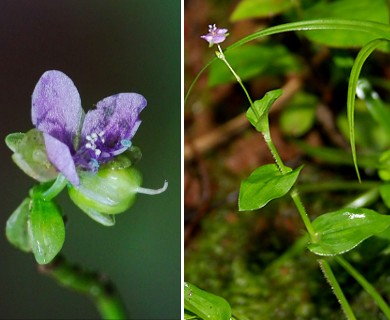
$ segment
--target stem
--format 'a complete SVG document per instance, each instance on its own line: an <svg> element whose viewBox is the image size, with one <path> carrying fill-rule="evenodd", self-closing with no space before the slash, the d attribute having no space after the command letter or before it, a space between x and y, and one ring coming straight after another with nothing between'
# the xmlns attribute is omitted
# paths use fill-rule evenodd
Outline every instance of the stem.
<svg viewBox="0 0 390 320"><path fill-rule="evenodd" d="M289 193L294 202L302 219L309 234L311 241L315 241L316 237L315 233L309 218L301 200L296 187ZM285 166L272 140L269 129L268 124L266 128L262 133L265 141L279 169L282 174L286 174L289 170L289 168ZM217 57L223 61L227 65L229 69L233 74L243 89L252 107L253 104L252 100L250 97L248 92L245 87L240 78L233 69L230 65L226 59L220 46L218 44L219 53L217 53ZM255 108L251 108L255 113L258 118L259 116Z"/></svg>
<svg viewBox="0 0 390 320"><path fill-rule="evenodd" d="M387 303L386 303L382 297L370 283L351 265L341 256L336 256L335 258L338 263L357 281L374 300L385 315L389 320L390 318L390 309Z"/></svg>
<svg viewBox="0 0 390 320"><path fill-rule="evenodd" d="M288 171L288 169L284 164L273 142L270 134L269 129L265 132L263 132L263 137L275 161L279 169L282 174L286 174Z"/></svg>
<svg viewBox="0 0 390 320"><path fill-rule="evenodd" d="M315 242L316 238L315 232L310 220L305 209L298 192L297 188L294 187L290 192L290 195L297 209L306 228L309 234L311 242ZM266 143L279 169L282 174L286 174L289 169L284 164L271 138L269 130L265 131L267 132L263 132L263 136Z"/></svg>
<svg viewBox="0 0 390 320"><path fill-rule="evenodd" d="M318 261L323 272L325 277L330 285L340 304L347 318L348 319L352 320L356 320L356 318L347 300L344 295L342 290L329 265L327 261L323 259L318 260Z"/></svg>
<svg viewBox="0 0 390 320"><path fill-rule="evenodd" d="M103 319L125 319L127 318L124 304L114 286L112 282L104 276L81 268L66 261L63 256L59 256L49 264L39 266L40 271L52 277L63 286L67 288L89 296L94 302L100 314Z"/></svg>
<svg viewBox="0 0 390 320"><path fill-rule="evenodd" d="M226 59L224 54L220 46L221 45L217 45L219 50L220 51L216 53L218 58L222 60L227 66L234 76L244 91L249 102L252 107L253 103L253 102L250 96L241 79L231 66ZM253 108L254 112L257 113L257 111ZM259 116L257 114L255 115Z"/></svg>
<svg viewBox="0 0 390 320"><path fill-rule="evenodd" d="M313 227L302 202L297 189L295 186L290 192L290 195L297 209L306 228L309 234L311 242L315 242L317 237L316 235Z"/></svg>

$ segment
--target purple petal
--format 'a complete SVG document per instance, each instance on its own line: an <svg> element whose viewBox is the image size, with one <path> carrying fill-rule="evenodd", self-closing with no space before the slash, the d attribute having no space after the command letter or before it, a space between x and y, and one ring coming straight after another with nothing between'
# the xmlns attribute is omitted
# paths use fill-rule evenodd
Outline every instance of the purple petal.
<svg viewBox="0 0 390 320"><path fill-rule="evenodd" d="M89 111L85 117L81 135L85 144L87 135L103 133L104 137L104 145L107 150L101 150L104 151L113 151L124 147L120 144L122 140L131 140L135 134L141 122L139 115L142 110L146 107L147 101L142 95L135 93L122 93L105 98L97 103L97 107L96 110Z"/></svg>
<svg viewBox="0 0 390 320"><path fill-rule="evenodd" d="M222 43L226 38L229 34L227 33L228 31L228 29L222 28L217 28L215 24L211 25L209 25L209 33L200 37L208 42L209 42L211 48L212 45Z"/></svg>
<svg viewBox="0 0 390 320"><path fill-rule="evenodd" d="M66 177L69 182L76 186L78 186L80 183L79 179L73 159L68 146L50 135L45 133L44 137L46 148L47 156L50 161L57 169L60 172Z"/></svg>
<svg viewBox="0 0 390 320"><path fill-rule="evenodd" d="M79 128L83 114L80 97L76 87L70 78L60 71L52 70L44 73L39 80L34 90L32 97L32 121L38 130L48 134L64 143L73 151L73 142Z"/></svg>

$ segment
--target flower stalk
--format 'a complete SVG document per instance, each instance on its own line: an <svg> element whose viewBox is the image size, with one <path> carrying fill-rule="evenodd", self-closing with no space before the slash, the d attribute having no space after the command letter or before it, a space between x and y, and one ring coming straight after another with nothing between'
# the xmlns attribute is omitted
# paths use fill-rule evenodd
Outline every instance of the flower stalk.
<svg viewBox="0 0 390 320"><path fill-rule="evenodd" d="M79 266L70 263L61 255L55 258L50 264L39 266L39 270L43 273L55 279L61 285L69 289L88 296L95 304L98 311L103 319L127 319L126 310L125 306L116 289L112 282L105 276L79 267Z"/></svg>

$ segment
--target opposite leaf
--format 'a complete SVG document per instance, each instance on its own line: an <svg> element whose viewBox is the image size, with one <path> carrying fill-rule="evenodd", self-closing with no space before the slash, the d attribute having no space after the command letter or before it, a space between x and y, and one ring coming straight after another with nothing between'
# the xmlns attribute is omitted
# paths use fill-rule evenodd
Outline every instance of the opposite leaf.
<svg viewBox="0 0 390 320"><path fill-rule="evenodd" d="M246 116L250 123L255 127L258 132L264 133L268 131L268 114L270 109L273 104L282 94L282 89L278 89L267 92L262 99L255 101L251 107L247 110Z"/></svg>
<svg viewBox="0 0 390 320"><path fill-rule="evenodd" d="M6 226L6 236L9 242L19 249L23 251L27 252L31 251L31 247L28 233L27 228L27 223L29 214L29 210L31 199L27 197L12 214L7 221Z"/></svg>
<svg viewBox="0 0 390 320"><path fill-rule="evenodd" d="M364 240L385 230L390 226L390 216L380 214L372 210L363 208L344 208L340 210L322 215L313 221L313 226L318 240L314 243L309 243L308 248L314 253L320 255L335 255L344 253L351 250Z"/></svg>
<svg viewBox="0 0 390 320"><path fill-rule="evenodd" d="M40 264L47 264L55 257L62 248L65 238L65 228L63 220L58 208L53 202L35 198L32 202L30 216L28 220L28 231L33 252L36 260Z"/></svg>
<svg viewBox="0 0 390 320"><path fill-rule="evenodd" d="M288 193L296 181L301 170L302 166L285 174L281 174L278 168L275 164L269 164L258 168L246 179L242 181L240 188L239 199L238 203L240 211L253 210L264 207L269 201L283 196Z"/></svg>

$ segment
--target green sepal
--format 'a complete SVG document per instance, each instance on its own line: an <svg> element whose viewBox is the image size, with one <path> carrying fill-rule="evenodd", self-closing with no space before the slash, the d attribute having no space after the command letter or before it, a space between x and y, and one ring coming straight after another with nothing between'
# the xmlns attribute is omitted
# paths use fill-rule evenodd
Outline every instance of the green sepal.
<svg viewBox="0 0 390 320"><path fill-rule="evenodd" d="M79 201L78 205L80 209L90 217L90 218L104 226L114 226L116 221L115 220L115 215L101 213L87 206L85 206L81 203Z"/></svg>
<svg viewBox="0 0 390 320"><path fill-rule="evenodd" d="M23 171L28 175L38 181L43 182L49 181L55 179L58 173L54 166L50 162L47 157L45 144L42 132L35 129L33 129L25 133L15 133L11 134L6 137L6 144L14 153L12 158L22 171Z"/></svg>
<svg viewBox="0 0 390 320"><path fill-rule="evenodd" d="M273 104L282 94L282 89L278 89L267 92L262 99L256 100L250 108L246 111L246 116L249 121L256 129L258 131L262 133L268 132L269 125L268 122L268 114L270 109Z"/></svg>
<svg viewBox="0 0 390 320"><path fill-rule="evenodd" d="M349 251L366 239L382 232L390 226L390 216L380 214L372 210L363 208L344 208L337 211L324 214L320 216L313 221L313 226L317 240L308 245L309 250L318 255L325 256L331 256L344 253Z"/></svg>
<svg viewBox="0 0 390 320"><path fill-rule="evenodd" d="M142 182L142 177L138 170L133 167L129 167L122 169L113 169L108 166L100 168L96 174L86 173L80 174L80 186L68 185L68 191L71 199L78 207L89 215L93 215L98 216L98 220L100 219L99 214L103 214L103 219L108 218L104 215L120 214L132 206L135 200L137 191ZM102 223L106 226L111 224Z"/></svg>
<svg viewBox="0 0 390 320"><path fill-rule="evenodd" d="M292 187L294 185L303 166L301 166L284 174L283 175L275 164L269 164L260 167L253 171L249 177L241 182L238 204L240 211L254 210L262 208L269 202L274 199L279 198L287 194Z"/></svg>
<svg viewBox="0 0 390 320"><path fill-rule="evenodd" d="M203 319L214 320L231 320L231 308L228 302L223 298L200 289L194 285L186 282L184 284L184 309Z"/></svg>
<svg viewBox="0 0 390 320"><path fill-rule="evenodd" d="M32 249L37 263L42 264L50 263L54 257L58 254L62 247L65 239L65 228L62 216L61 215L59 209L55 203L51 201L45 201L39 198L32 199L30 215L28 221L28 232Z"/></svg>
<svg viewBox="0 0 390 320"><path fill-rule="evenodd" d="M19 132L15 133L12 133L7 135L5 139L5 142L7 146L11 151L16 152L17 148L18 150L18 145L20 144L23 139L25 135L25 133Z"/></svg>
<svg viewBox="0 0 390 320"><path fill-rule="evenodd" d="M123 153L117 156L107 163L103 165L102 165L101 169L103 169L108 168L113 170L120 169L124 169L135 165L142 157L142 153L140 148L136 146L131 146L130 148Z"/></svg>
<svg viewBox="0 0 390 320"><path fill-rule="evenodd" d="M6 236L9 242L16 247L21 250L27 252L31 252L31 246L29 237L28 232L27 222L29 217L31 198L26 198L11 215L8 219L6 225Z"/></svg>

